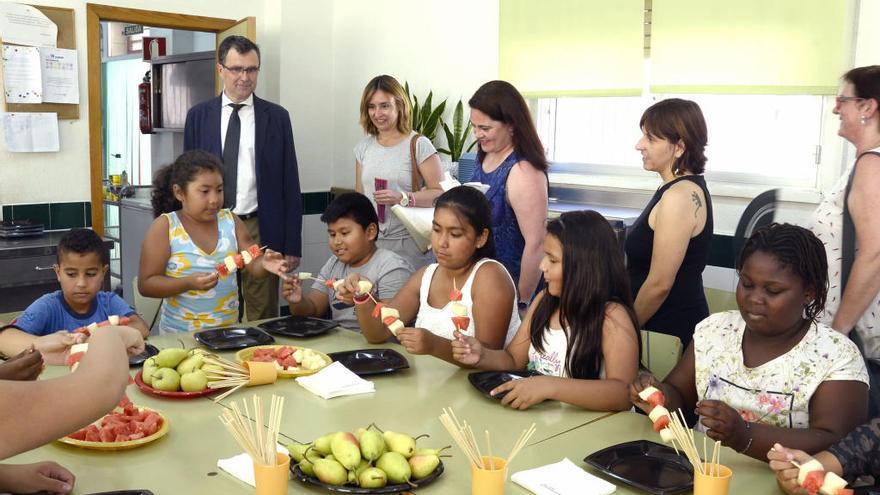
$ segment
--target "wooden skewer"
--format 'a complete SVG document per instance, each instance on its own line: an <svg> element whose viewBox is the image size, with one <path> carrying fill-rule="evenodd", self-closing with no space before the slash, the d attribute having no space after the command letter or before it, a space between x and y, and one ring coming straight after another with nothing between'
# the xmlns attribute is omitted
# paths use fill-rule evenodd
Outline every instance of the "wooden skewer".
<svg viewBox="0 0 880 495"><path fill-rule="evenodd" d="M488 430L484 430L486 439L488 455L490 467L490 469L495 470L494 458L493 457L491 446L490 435Z"/></svg>

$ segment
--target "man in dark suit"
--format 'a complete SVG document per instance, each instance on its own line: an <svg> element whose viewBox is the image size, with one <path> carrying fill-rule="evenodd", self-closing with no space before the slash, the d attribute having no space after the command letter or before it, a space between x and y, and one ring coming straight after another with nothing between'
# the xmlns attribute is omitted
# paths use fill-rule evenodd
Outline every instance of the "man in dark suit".
<svg viewBox="0 0 880 495"><path fill-rule="evenodd" d="M299 179L289 112L280 106L253 95L260 66L260 51L256 44L243 36L229 36L223 40L218 49L218 72L224 84L222 95L191 107L185 119L184 150L201 149L216 154L224 161L224 207L229 208L243 220L255 241L284 254L291 268L298 266L301 253L302 206ZM274 277L254 279L242 271L242 291L244 295L247 317L249 321L277 316L278 304L278 280Z"/></svg>

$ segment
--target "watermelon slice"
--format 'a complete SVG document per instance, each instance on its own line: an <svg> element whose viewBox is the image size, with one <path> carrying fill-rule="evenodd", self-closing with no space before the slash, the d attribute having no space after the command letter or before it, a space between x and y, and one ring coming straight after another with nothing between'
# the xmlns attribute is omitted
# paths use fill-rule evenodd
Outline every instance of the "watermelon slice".
<svg viewBox="0 0 880 495"><path fill-rule="evenodd" d="M243 257L239 254L235 254L233 257L235 264L239 270L244 269L245 267L245 263Z"/></svg>
<svg viewBox="0 0 880 495"><path fill-rule="evenodd" d="M71 367L75 364L79 362L85 354L85 352L76 352L69 355L66 361L66 366Z"/></svg>
<svg viewBox="0 0 880 495"><path fill-rule="evenodd" d="M217 263L219 264L215 265L215 269L220 275L221 276L225 277L229 275L229 272L225 264L226 263Z"/></svg>
<svg viewBox="0 0 880 495"><path fill-rule="evenodd" d="M380 318L382 308L386 306L383 302L379 302L375 307L372 312L372 317L376 318Z"/></svg>
<svg viewBox="0 0 880 495"><path fill-rule="evenodd" d="M807 491L809 495L816 495L821 487L824 483L825 476L825 472L820 470L808 472L801 486Z"/></svg>
<svg viewBox="0 0 880 495"><path fill-rule="evenodd" d="M660 405L665 405L665 398L662 392L658 390L647 397L646 401L653 407Z"/></svg>
<svg viewBox="0 0 880 495"><path fill-rule="evenodd" d="M669 425L669 416L665 415L660 417L655 421L653 423L653 428L655 432L659 432L665 428Z"/></svg>
<svg viewBox="0 0 880 495"><path fill-rule="evenodd" d="M454 302L459 301L461 301L463 296L461 291L457 289L453 289L450 294L450 301Z"/></svg>
<svg viewBox="0 0 880 495"><path fill-rule="evenodd" d="M469 326L470 322L470 318L466 316L453 316L451 318L454 325L457 330L461 331L465 331Z"/></svg>
<svg viewBox="0 0 880 495"><path fill-rule="evenodd" d="M332 289L333 288L336 281L336 279L335 278L331 278L326 280L325 279L324 285L328 288Z"/></svg>
<svg viewBox="0 0 880 495"><path fill-rule="evenodd" d="M248 253L250 254L253 259L256 259L262 255L263 253L259 246L257 244L253 244L247 248Z"/></svg>
<svg viewBox="0 0 880 495"><path fill-rule="evenodd" d="M389 326L393 324L394 322L398 320L398 318L391 316L389 316L383 319L383 323L387 326Z"/></svg>

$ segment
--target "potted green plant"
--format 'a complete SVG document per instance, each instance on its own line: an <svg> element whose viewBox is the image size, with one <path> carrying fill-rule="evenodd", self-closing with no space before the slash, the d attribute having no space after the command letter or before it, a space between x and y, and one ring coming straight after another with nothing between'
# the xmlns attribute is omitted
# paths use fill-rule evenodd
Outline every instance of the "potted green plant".
<svg viewBox="0 0 880 495"><path fill-rule="evenodd" d="M445 121L440 121L446 136L448 148L438 148L438 152L449 155L454 167L452 169L457 171L457 164L463 152L470 152L476 143L476 141L472 141L465 150L465 145L470 135L470 129L471 123L470 119L464 124L464 113L462 101L460 99L453 112L452 125L452 130Z"/></svg>
<svg viewBox="0 0 880 495"><path fill-rule="evenodd" d="M443 112L445 111L446 100L444 100L438 105L432 108L432 93L431 91L420 105L419 98L411 94L407 81L405 84L405 92L410 101L412 110L412 126L413 130L425 136L434 143Z"/></svg>

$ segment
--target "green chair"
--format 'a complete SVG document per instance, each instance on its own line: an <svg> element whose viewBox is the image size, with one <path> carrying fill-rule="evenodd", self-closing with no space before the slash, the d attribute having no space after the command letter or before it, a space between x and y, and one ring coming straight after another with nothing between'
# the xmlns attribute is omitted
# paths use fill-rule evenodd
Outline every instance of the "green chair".
<svg viewBox="0 0 880 495"><path fill-rule="evenodd" d="M663 380L675 366L681 357L682 350L682 343L678 337L653 331L641 330L642 358L642 364L654 374L659 380Z"/></svg>

